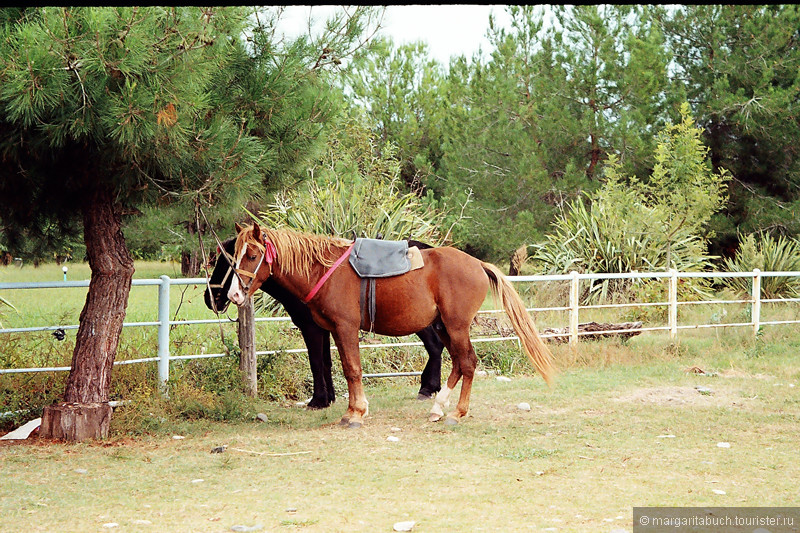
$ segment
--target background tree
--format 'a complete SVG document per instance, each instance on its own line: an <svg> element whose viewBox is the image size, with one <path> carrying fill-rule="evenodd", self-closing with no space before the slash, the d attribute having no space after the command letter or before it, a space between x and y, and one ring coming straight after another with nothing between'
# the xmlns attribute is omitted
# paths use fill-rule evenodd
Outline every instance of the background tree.
<svg viewBox="0 0 800 533"><path fill-rule="evenodd" d="M800 49L797 45L800 11L795 4L769 5L695 5L679 6L671 10L656 9L673 58L672 69L676 87L682 87L693 107L698 124L705 129L705 141L710 150L714 168L727 168L733 177L730 189L730 201L722 217L715 218L714 226L718 234L714 248L718 253L728 253L736 245L738 233L765 230L787 234L800 233L800 218L791 215L800 209L800 161L797 150L800 128L797 101L800 79L797 74L800 63Z"/></svg>
<svg viewBox="0 0 800 533"><path fill-rule="evenodd" d="M347 71L343 81L352 97L351 103L368 115L373 129L382 146L391 143L400 161L400 177L409 189L424 195L424 182L441 157L441 119L448 112L444 99L444 68L435 60L428 58L426 44L418 42L397 47L388 39L381 39L374 43L369 53L360 55Z"/></svg>
<svg viewBox="0 0 800 533"><path fill-rule="evenodd" d="M441 160L424 182L439 197L464 198L470 190L475 198L466 214L471 218L458 236L469 252L479 256L505 259L521 244L529 244L540 238L564 202L598 186L595 169L609 151L622 154L625 165L644 173L653 163L641 154L652 154L653 137L640 134L643 128L658 126L666 104L662 94L666 81L666 59L659 30L638 8L622 6L582 6L548 9L538 6L508 7L512 22L508 30L491 27L489 36L494 48L489 59L452 59L444 89L449 110L442 118Z"/></svg>
<svg viewBox="0 0 800 533"><path fill-rule="evenodd" d="M303 39L280 56L273 53L268 26L258 24L264 17L248 8L45 8L3 11L0 38L0 152L3 162L0 178L0 209L8 242L19 240L22 229L33 234L54 227L67 230L80 221L92 274L86 303L83 309L64 399L68 404L45 409L42 431L65 437L101 436L107 431L109 383L133 272L133 261L122 233L122 215L137 206L179 204L191 212L205 206L238 204L313 152L327 116L335 109L325 95L319 49L309 59L310 43ZM77 422L88 413L90 419L83 434L74 434ZM355 25L350 33L342 32L342 44L362 29Z"/></svg>

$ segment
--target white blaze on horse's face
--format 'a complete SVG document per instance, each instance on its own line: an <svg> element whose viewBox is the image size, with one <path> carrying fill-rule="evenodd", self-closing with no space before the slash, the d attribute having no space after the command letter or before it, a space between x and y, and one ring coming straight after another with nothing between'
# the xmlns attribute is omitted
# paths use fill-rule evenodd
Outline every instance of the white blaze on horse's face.
<svg viewBox="0 0 800 533"><path fill-rule="evenodd" d="M232 277L232 281L228 293L228 299L238 306L242 305L246 299L246 295L239 281L239 276L235 274ZM240 266L241 260L245 253L247 246L245 245L240 253L239 257L235 258L234 273Z"/></svg>
<svg viewBox="0 0 800 533"><path fill-rule="evenodd" d="M245 300L244 292L242 291L238 276L234 275L232 278L232 282L228 292L228 299L234 303L238 306L243 304Z"/></svg>

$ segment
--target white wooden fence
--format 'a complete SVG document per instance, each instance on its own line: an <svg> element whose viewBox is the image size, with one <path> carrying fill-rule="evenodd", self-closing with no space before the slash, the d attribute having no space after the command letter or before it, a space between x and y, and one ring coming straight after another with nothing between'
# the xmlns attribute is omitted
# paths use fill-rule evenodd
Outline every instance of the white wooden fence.
<svg viewBox="0 0 800 533"><path fill-rule="evenodd" d="M570 345L577 346L580 335L592 335L596 332L579 332L580 314L593 309L662 306L668 309L667 325L644 327L634 330L616 330L615 333L657 331L668 331L671 340L677 339L679 330L690 329L732 327L749 328L755 337L763 326L800 323L798 319L761 321L761 306L766 303L787 305L800 302L800 298L764 299L761 294L761 282L764 277L800 277L800 272L761 272L757 270L742 273L722 272L680 272L673 270L667 272L611 274L590 274L573 272L567 275L512 276L508 279L514 283L570 282L569 305L562 307L529 308L529 312L567 312ZM133 286L158 286L158 320L151 322L126 322L123 327L156 327L158 332L158 350L154 356L114 362L118 365L157 362L159 379L162 384L169 380L170 361L205 358L224 357L226 353L206 353L187 355L170 355L170 331L173 326L185 326L228 322L224 319L192 320L170 320L170 290L171 286L192 285L205 286L206 278L173 279L162 275L159 279L133 280ZM668 299L661 302L639 302L615 304L579 305L581 281L613 279L665 279L668 284ZM737 300L680 301L678 297L678 281L682 278L719 278L744 277L752 279L752 291L749 298ZM708 304L742 304L750 306L749 321L732 323L706 323L678 324L678 306ZM88 281L77 281L25 283L0 283L0 290L12 290L59 289L73 287L88 287ZM78 325L47 326L0 329L1 334L78 329ZM36 368L0 368L0 374L61 371L68 371L71 367L40 367ZM422 346L422 342L391 342L379 344L367 343L361 345L364 350L391 347ZM474 337L473 342L495 342L518 340L516 336ZM380 377L402 375L418 375L418 372L394 374L367 374L363 377ZM255 322L288 321L288 317L257 318ZM256 351L256 356L275 354L276 350ZM282 351L287 352L306 352L299 348ZM503 313L500 309L481 313Z"/></svg>

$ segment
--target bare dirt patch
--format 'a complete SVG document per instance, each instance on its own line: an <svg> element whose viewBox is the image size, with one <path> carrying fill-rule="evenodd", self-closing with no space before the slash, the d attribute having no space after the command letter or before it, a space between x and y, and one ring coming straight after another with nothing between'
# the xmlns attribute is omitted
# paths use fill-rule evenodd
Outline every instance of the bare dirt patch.
<svg viewBox="0 0 800 533"><path fill-rule="evenodd" d="M744 405L746 400L738 395L724 389L714 388L709 391L704 388L699 390L693 386L663 386L657 387L641 388L612 399L617 402L678 406L697 407L710 407L731 406L740 407Z"/></svg>

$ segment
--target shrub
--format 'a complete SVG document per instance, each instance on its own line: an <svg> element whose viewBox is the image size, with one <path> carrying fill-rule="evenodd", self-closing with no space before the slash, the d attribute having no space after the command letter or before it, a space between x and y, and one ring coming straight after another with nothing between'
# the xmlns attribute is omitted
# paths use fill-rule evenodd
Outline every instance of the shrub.
<svg viewBox="0 0 800 533"><path fill-rule="evenodd" d="M750 272L757 268L762 271L784 272L791 271L800 271L800 241L782 236L775 238L765 232L757 235L750 234L740 238L740 245L734 257L724 259L725 270L732 272ZM800 278L794 277L777 277L769 276L761 278L761 293L763 297L769 298L792 297L800 295ZM752 293L752 278L748 277L741 278L724 278L723 284L736 292L748 295Z"/></svg>

